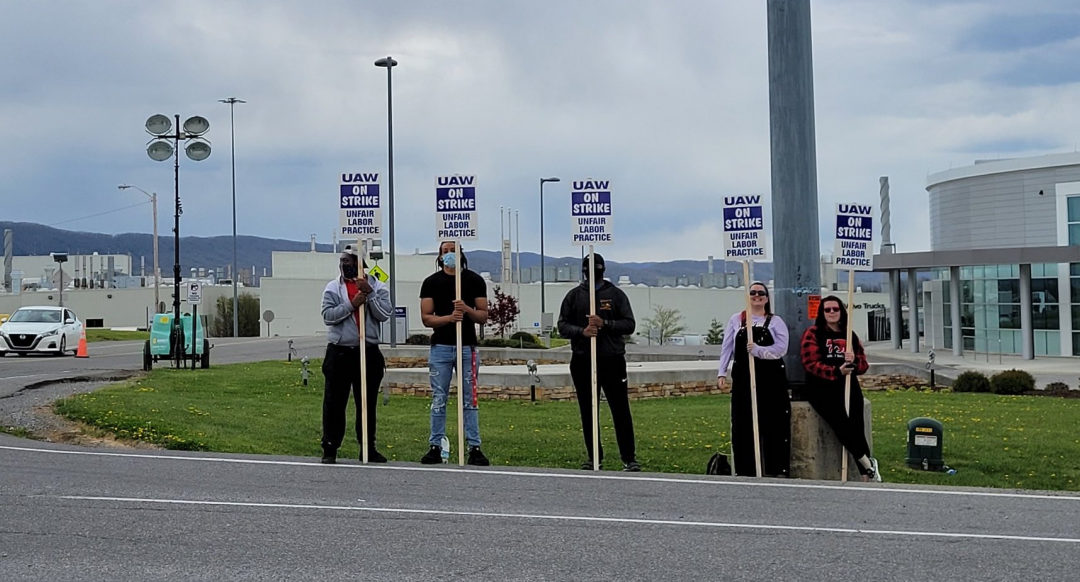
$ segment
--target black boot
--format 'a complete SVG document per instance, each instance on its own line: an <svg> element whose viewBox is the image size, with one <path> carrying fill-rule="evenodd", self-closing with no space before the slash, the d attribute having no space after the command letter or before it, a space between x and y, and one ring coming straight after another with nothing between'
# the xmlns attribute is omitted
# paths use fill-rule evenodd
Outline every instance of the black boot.
<svg viewBox="0 0 1080 582"><path fill-rule="evenodd" d="M323 446L323 454L321 460L321 464L336 464L336 449L325 446Z"/></svg>

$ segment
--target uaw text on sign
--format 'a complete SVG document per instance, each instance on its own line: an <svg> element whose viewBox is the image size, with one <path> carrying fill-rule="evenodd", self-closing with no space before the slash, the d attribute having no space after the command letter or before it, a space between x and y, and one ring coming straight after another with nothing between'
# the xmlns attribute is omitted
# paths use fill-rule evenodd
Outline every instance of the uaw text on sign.
<svg viewBox="0 0 1080 582"><path fill-rule="evenodd" d="M382 217L381 212L381 199L378 173L342 173L339 191L340 209L340 234L343 239L374 239L381 238Z"/></svg>
<svg viewBox="0 0 1080 582"><path fill-rule="evenodd" d="M765 214L766 196L755 193L755 195L724 196L723 223L725 259L765 261L769 259L769 230Z"/></svg>
<svg viewBox="0 0 1080 582"><path fill-rule="evenodd" d="M475 176L452 175L436 177L436 231L438 240L473 240L477 238L477 214Z"/></svg>
<svg viewBox="0 0 1080 582"><path fill-rule="evenodd" d="M834 264L837 268L852 270L868 271L873 269L873 230L872 205L839 203L837 207L835 235Z"/></svg>
<svg viewBox="0 0 1080 582"><path fill-rule="evenodd" d="M613 242L613 218L610 185L609 180L576 180L572 182L571 199L572 243L580 246L588 244L609 244Z"/></svg>

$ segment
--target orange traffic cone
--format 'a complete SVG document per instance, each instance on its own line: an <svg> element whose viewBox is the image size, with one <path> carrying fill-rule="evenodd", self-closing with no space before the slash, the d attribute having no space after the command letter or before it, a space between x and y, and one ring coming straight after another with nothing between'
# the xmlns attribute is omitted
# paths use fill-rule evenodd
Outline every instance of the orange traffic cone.
<svg viewBox="0 0 1080 582"><path fill-rule="evenodd" d="M75 357L78 358L88 358L87 346L85 328L80 331L81 333L80 338L78 343L77 350Z"/></svg>

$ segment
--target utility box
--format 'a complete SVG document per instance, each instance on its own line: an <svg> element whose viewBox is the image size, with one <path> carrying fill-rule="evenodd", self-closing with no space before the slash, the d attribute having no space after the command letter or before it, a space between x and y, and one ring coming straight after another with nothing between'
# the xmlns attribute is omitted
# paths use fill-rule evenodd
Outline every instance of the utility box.
<svg viewBox="0 0 1080 582"><path fill-rule="evenodd" d="M946 467L943 458L943 424L935 419L925 417L913 418L908 423L908 429L906 463L910 467L923 470L941 471Z"/></svg>

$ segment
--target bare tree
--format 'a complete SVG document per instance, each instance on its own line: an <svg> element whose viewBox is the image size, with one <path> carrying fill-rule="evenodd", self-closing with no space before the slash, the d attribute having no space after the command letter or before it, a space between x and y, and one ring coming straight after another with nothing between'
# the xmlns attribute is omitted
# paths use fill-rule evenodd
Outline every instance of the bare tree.
<svg viewBox="0 0 1080 582"><path fill-rule="evenodd" d="M662 305L655 305L652 317L646 318L642 321L644 328L639 334L651 339L657 338L659 345L663 345L671 336L682 333L686 329L682 322L683 318L678 309L668 308Z"/></svg>

